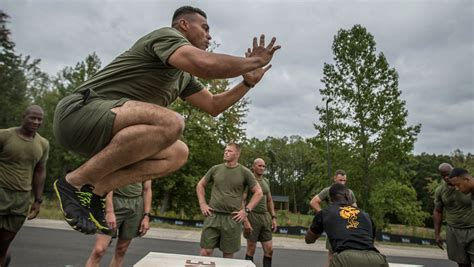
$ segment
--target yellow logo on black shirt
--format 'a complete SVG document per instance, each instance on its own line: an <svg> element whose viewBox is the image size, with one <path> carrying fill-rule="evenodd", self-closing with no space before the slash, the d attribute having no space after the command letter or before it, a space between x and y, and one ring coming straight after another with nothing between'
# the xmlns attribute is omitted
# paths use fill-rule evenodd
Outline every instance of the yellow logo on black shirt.
<svg viewBox="0 0 474 267"><path fill-rule="evenodd" d="M346 206L344 207L340 207L340 213L339 213L342 218L347 220L348 222L347 226L346 227L347 229L352 228L357 228L359 223L355 220L359 217L357 217L357 214L360 213L360 210L350 206Z"/></svg>

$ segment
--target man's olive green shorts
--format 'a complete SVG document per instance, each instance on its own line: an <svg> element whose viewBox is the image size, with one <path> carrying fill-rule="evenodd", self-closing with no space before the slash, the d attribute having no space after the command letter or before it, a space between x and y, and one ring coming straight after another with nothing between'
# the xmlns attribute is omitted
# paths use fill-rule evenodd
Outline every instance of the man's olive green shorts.
<svg viewBox="0 0 474 267"><path fill-rule="evenodd" d="M378 252L370 250L358 250L348 249L341 252L333 254L333 259L330 264L330 267L387 267L389 266L386 260L385 256Z"/></svg>
<svg viewBox="0 0 474 267"><path fill-rule="evenodd" d="M241 244L242 224L232 219L233 215L231 214L223 214L214 212L211 216L205 218L204 223L203 229L201 234L200 247L206 249L210 249L219 248L222 252L227 253L234 253L240 250Z"/></svg>
<svg viewBox="0 0 474 267"><path fill-rule="evenodd" d="M106 99L89 89L89 93L76 93L63 98L57 105L54 116L53 129L56 140L64 147L89 158L107 146L112 138L113 130L113 125L116 114L110 109L121 106L130 99L124 98L112 100Z"/></svg>
<svg viewBox="0 0 474 267"><path fill-rule="evenodd" d="M28 214L31 203L31 193L28 191L19 191L11 190L6 188L0 187L0 228L10 232L16 233L20 230L24 223Z"/></svg>
<svg viewBox="0 0 474 267"><path fill-rule="evenodd" d="M244 237L251 241L258 242L256 241L263 242L272 241L272 221L271 217L269 213L258 213L252 212L248 214L248 219L253 229L251 233L247 236Z"/></svg>
<svg viewBox="0 0 474 267"><path fill-rule="evenodd" d="M116 238L117 236L121 239L125 239L129 240L139 236L140 225L143 218L144 211L143 200L142 196L132 198L124 197L118 195L114 195L113 199L114 211L116 217L117 231L111 235Z"/></svg>
<svg viewBox="0 0 474 267"><path fill-rule="evenodd" d="M474 263L474 228L454 228L448 225L447 225L446 229L446 233L447 253L449 259L458 263L465 264Z"/></svg>

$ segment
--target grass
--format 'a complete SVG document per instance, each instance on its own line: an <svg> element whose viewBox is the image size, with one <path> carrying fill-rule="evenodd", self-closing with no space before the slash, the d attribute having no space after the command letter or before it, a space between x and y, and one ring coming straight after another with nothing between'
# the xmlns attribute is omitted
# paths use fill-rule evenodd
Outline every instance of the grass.
<svg viewBox="0 0 474 267"><path fill-rule="evenodd" d="M384 231L392 234L414 236L424 238L434 238L434 229L422 227L418 227L394 224L392 224ZM310 225L313 219L313 215L290 213L286 211L277 211L277 223L281 226L301 226L306 227ZM63 218L62 214L59 208L59 205L56 199L44 199L38 218L49 219L62 220ZM152 222L150 226L169 229L192 230L197 230L197 228L191 227L174 225L165 223L160 223ZM275 234L276 236L296 238L303 238L299 236L280 234ZM167 217L176 218L174 213L167 213L162 216ZM202 216L196 216L192 219L199 220L203 220ZM444 237L444 231L440 234ZM184 219L180 215L180 219Z"/></svg>

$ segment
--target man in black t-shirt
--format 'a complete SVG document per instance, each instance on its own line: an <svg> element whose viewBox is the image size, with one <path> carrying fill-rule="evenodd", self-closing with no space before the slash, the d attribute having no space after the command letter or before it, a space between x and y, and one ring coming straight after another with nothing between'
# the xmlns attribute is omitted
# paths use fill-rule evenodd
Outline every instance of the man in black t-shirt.
<svg viewBox="0 0 474 267"><path fill-rule="evenodd" d="M311 225L308 230L305 238L306 244L314 243L325 230L332 248L335 253L329 267L342 267L346 266L355 267L388 266L386 259L374 246L375 230L373 223L369 215L365 212L356 207L351 206L351 199L349 190L345 185L339 184L333 184L329 190L329 194L332 202L330 206L322 210L316 214Z"/></svg>

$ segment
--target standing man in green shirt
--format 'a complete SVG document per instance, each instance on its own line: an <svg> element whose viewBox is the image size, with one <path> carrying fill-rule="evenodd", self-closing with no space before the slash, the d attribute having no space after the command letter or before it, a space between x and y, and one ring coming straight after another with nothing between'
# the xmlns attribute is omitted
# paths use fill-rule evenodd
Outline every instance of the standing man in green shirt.
<svg viewBox="0 0 474 267"><path fill-rule="evenodd" d="M110 235L100 234L96 234L96 240L91 254L86 263L85 267L99 267L101 260L105 254L113 236L118 237L113 258L109 266L116 267L123 266L125 255L133 238L144 236L150 228L149 223L152 199L151 179L143 183L139 183L131 184L115 190L107 195L106 200L106 219L109 225L116 232L111 232Z"/></svg>
<svg viewBox="0 0 474 267"><path fill-rule="evenodd" d="M7 266L9 261L8 250L9 246L24 223L26 218L29 220L34 219L40 211L46 171L46 163L48 158L49 148L49 142L37 132L42 123L44 114L42 108L36 105L27 108L24 113L21 126L4 129L0 129L0 266ZM34 198L33 203L31 201L32 194Z"/></svg>
<svg viewBox="0 0 474 267"><path fill-rule="evenodd" d="M158 29L142 37L129 49L59 102L56 108L54 122L54 134L59 143L65 147L89 158L84 164L57 180L54 185L64 217L73 228L84 233L94 233L97 229L107 231L108 227L104 217L103 203L108 192L125 185L161 177L179 169L187 161L188 147L179 139L184 129L184 121L181 115L165 107L180 97L193 106L213 116L217 116L238 101L257 84L271 67L270 62L274 54L280 47L274 38L266 45L264 35L253 39L252 47L245 52L245 58L216 53L207 52L211 38L206 13L199 8L184 6L176 10L173 16L171 26ZM213 95L198 81L197 77L205 79L225 79L242 76L243 80L231 89L221 93Z"/></svg>
<svg viewBox="0 0 474 267"><path fill-rule="evenodd" d="M321 211L321 203L325 201L327 205L331 204L331 200L329 194L330 185L329 187L324 188L321 192L314 196L310 202L310 205L315 212L317 213ZM340 184L345 185L347 181L347 177L344 170L338 170L335 172L333 184ZM333 251L331 245L328 238L326 238L326 249L328 249L328 264L330 264L332 260L333 256ZM357 201L355 195L352 190L348 189L350 193L352 200L351 206L357 207Z"/></svg>
<svg viewBox="0 0 474 267"><path fill-rule="evenodd" d="M245 259L253 262L253 258L256 250L257 242L261 242L264 253L263 262L263 267L271 267L273 250L272 241L272 232L275 232L277 228L277 222L275 214L274 204L272 199L269 180L263 176L266 167L264 159L258 158L254 160L252 167L252 171L263 192L263 196L256 206L244 221L244 236L247 240L247 250ZM254 195L251 193L244 197L248 203Z"/></svg>
<svg viewBox="0 0 474 267"><path fill-rule="evenodd" d="M443 179L442 184L436 188L434 196L434 206L433 217L435 232L435 237L437 245L444 251L443 242L440 235L444 211L446 222L446 241L448 258L453 261L457 262L459 267L470 267L474 260L474 212L471 201L471 193L465 194L456 190L449 180L449 176L454 167L447 163L442 163L438 169L440 174Z"/></svg>
<svg viewBox="0 0 474 267"><path fill-rule="evenodd" d="M201 248L200 253L201 256L212 256L214 248L219 248L223 253L223 258L233 258L234 253L239 251L241 246L242 223L255 207L262 197L262 189L256 181L251 171L238 163L240 155L240 146L235 143L230 143L225 147L224 154L224 163L211 167L204 177L199 181L196 187L196 191L201 211L205 217L200 243ZM246 206L242 206L244 192L247 187L253 194L252 198L248 202ZM205 188L210 182L212 184L211 196L208 205L205 196Z"/></svg>

